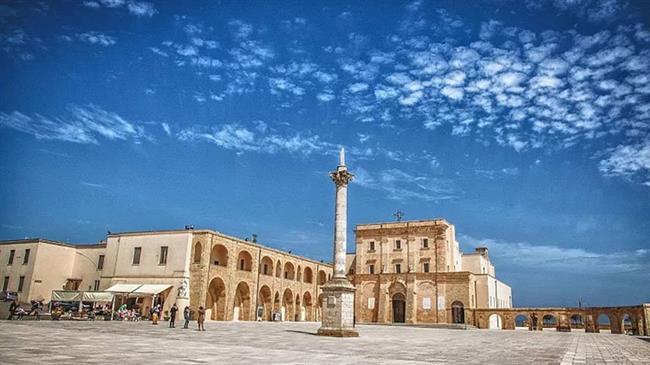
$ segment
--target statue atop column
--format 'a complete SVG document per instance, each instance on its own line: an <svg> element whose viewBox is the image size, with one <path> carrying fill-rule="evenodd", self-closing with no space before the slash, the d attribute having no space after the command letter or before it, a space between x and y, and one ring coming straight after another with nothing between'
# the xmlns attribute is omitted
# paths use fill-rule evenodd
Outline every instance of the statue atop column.
<svg viewBox="0 0 650 365"><path fill-rule="evenodd" d="M336 170L329 174L336 187L335 224L333 254L334 268L334 273L331 280L323 286L324 299L322 305L322 325L318 331L318 335L342 337L357 337L358 333L354 328L354 298L355 288L347 279L345 270L346 266L347 220L347 186L353 177L345 165L345 153L342 147L339 157L339 164Z"/></svg>

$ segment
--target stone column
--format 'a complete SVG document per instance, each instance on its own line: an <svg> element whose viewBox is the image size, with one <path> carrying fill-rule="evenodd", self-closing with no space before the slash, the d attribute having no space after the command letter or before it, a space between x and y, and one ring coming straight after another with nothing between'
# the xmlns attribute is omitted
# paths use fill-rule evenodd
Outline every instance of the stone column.
<svg viewBox="0 0 650 365"><path fill-rule="evenodd" d="M347 186L354 176L346 170L344 152L341 148L339 164L336 170L329 174L336 186L335 224L333 258L334 262L334 274L331 280L322 287L324 295L322 306L322 325L318 331L318 335L342 337L357 337L358 333L354 328L354 307L355 287L347 280L345 271L346 257L347 222Z"/></svg>

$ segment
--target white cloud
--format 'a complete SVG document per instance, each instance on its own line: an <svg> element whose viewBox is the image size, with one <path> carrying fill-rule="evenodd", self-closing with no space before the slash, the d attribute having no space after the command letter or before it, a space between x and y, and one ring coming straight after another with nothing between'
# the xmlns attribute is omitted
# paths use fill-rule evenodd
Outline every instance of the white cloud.
<svg viewBox="0 0 650 365"><path fill-rule="evenodd" d="M454 100L458 101L463 99L464 93L462 88L458 88L447 86L445 86L445 87L441 89L441 93L447 97Z"/></svg>
<svg viewBox="0 0 650 365"><path fill-rule="evenodd" d="M139 16L147 16L151 17L157 12L152 4L147 2L133 1L129 1L127 4L127 8L131 14Z"/></svg>
<svg viewBox="0 0 650 365"><path fill-rule="evenodd" d="M90 143L99 144L99 136L109 140L132 140L137 143L143 139L149 140L152 138L146 134L142 126L129 122L116 113L110 112L91 104L86 106L71 106L65 116L58 118L49 118L38 114L27 115L17 111L10 113L0 113L0 126L30 134L39 139L58 140L85 144Z"/></svg>
<svg viewBox="0 0 650 365"><path fill-rule="evenodd" d="M77 34L77 37L82 41L87 43L100 45L106 47L114 45L116 42L114 38L99 32L93 31Z"/></svg>
<svg viewBox="0 0 650 365"><path fill-rule="evenodd" d="M633 178L640 177L645 183L650 181L650 141L643 141L645 142L629 145L620 145L611 150L608 157L600 161L599 168L602 173L607 176L620 176L628 178Z"/></svg>
<svg viewBox="0 0 650 365"><path fill-rule="evenodd" d="M169 124L164 122L160 124L166 134L169 136L171 135L171 128Z"/></svg>
<svg viewBox="0 0 650 365"><path fill-rule="evenodd" d="M355 93L367 90L369 86L365 83L354 83L349 86L348 89L351 93Z"/></svg>
<svg viewBox="0 0 650 365"><path fill-rule="evenodd" d="M354 171L355 177L352 182L362 187L370 189L382 191L386 194L386 198L391 200L406 201L433 201L448 200L456 198L458 193L450 180L427 176L422 176L411 174L399 169L389 169L380 171L375 174L372 174L362 167L357 166Z"/></svg>

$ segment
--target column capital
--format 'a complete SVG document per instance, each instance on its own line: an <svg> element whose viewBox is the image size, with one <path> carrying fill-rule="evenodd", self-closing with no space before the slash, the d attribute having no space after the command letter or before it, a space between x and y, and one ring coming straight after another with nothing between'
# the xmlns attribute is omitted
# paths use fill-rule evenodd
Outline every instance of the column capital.
<svg viewBox="0 0 650 365"><path fill-rule="evenodd" d="M339 169L336 171L330 172L330 176L332 180L333 180L337 187L340 186L344 186L346 185L353 179L354 175L349 172L345 169Z"/></svg>

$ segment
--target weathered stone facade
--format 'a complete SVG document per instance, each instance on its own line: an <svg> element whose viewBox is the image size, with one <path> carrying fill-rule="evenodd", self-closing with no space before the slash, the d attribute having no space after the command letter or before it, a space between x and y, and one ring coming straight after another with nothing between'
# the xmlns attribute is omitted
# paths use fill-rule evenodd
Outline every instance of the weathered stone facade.
<svg viewBox="0 0 650 365"><path fill-rule="evenodd" d="M360 225L356 226L356 253L354 259L355 265L350 268L350 277L357 288L356 301L356 321L362 323L374 322L379 323L467 323L473 319L473 313L467 309L485 306L510 307L512 298L509 287L494 278L494 268L489 262L486 248L479 249L465 260L456 240L454 226L441 219L432 220ZM463 271L463 261L471 264L478 272Z"/></svg>
<svg viewBox="0 0 650 365"><path fill-rule="evenodd" d="M251 242L230 237L213 231L198 231L193 234L190 270L190 302L192 307L205 306L207 313L207 317L215 320L253 320L257 318L255 311L258 306L262 308L262 320L271 320L274 313L282 313L282 320L315 321L320 319L319 297L322 293L321 287L333 273L331 265L276 250Z"/></svg>

